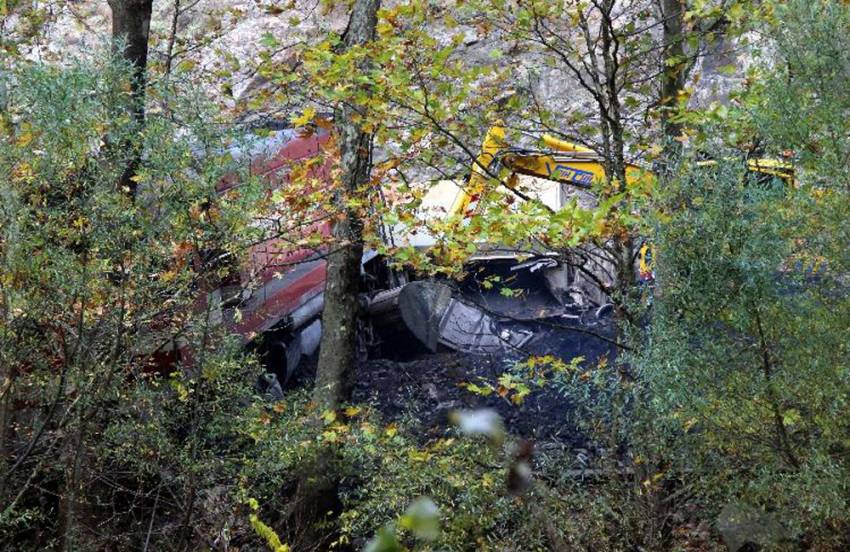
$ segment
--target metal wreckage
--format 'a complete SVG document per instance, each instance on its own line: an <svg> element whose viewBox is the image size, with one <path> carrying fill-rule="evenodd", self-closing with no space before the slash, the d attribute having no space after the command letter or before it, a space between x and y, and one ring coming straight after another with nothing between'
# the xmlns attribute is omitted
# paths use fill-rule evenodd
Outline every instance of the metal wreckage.
<svg viewBox="0 0 850 552"><path fill-rule="evenodd" d="M409 270L393 271L384 258L371 249L363 254L361 272L363 276L361 346L364 353L388 340L395 344L411 340L431 352L446 349L473 355L497 355L520 349L535 338L535 321L548 320L581 328L606 325L613 309L597 283L610 277L610 267L588 255L585 266L578 267L550 251L514 251L495 244L482 244L466 263L466 277L461 282L420 279ZM327 263L315 249L295 248L277 236L252 246L240 263L238 274L207 294L205 300L214 303L218 321L242 339L244 346L259 350L267 372L263 383L278 394L304 359L314 354L319 347ZM444 181L433 183L422 200L419 217L465 217L477 210L479 198L492 181L490 175L501 174L505 187L515 188L521 178L532 177L535 198L556 212L575 198L581 205L592 205L595 199L590 189L595 180L606 176L602 159L593 150L544 135L545 150L530 150L508 146L502 126L489 129L466 182ZM281 128L269 131L246 147L233 150L233 156L248 161L251 172L272 188L287 186L293 166L320 155L330 142L329 124L307 129ZM762 159L749 170L787 181L793 178L789 165ZM650 249L644 245L637 259L641 279L652 281ZM404 237L412 246L425 249L433 247L436 238L421 232ZM191 354L179 341L159 352L172 361ZM631 163L625 169L629 183L652 173ZM318 163L311 169L313 178L330 178L327 164ZM484 282L495 276L502 282L510 282L510 295ZM228 178L217 186L221 194L239 185L238 179ZM330 236L329 221L314 224L309 230Z"/></svg>

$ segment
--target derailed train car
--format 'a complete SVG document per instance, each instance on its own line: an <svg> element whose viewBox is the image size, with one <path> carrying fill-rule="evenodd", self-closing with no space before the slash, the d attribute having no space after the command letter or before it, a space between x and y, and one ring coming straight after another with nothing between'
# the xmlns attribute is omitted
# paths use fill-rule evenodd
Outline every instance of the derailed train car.
<svg viewBox="0 0 850 552"><path fill-rule="evenodd" d="M417 280L415 274L394 272L375 251L366 250L362 259L362 352L380 345L380 336L402 332L430 351L445 348L473 354L492 354L520 348L533 338L533 322L543 319L557 319L563 323L585 326L603 323L612 310L604 294L561 256L547 251L518 252L491 244L481 244L480 250L469 258L466 279L460 282ZM269 373L286 383L302 360L318 350L327 266L320 249L293 246L286 236L275 236L252 246L238 263L238 275L207 294L207 300L214 302L220 322L241 338L244 345L259 351ZM466 182L443 181L429 186L419 217L464 217L475 211L477 198L488 184L487 168L508 168L505 184L512 187L521 176L537 178L536 198L556 211L579 194L579 200L591 204L595 199L588 189L594 180L605 176L602 161L590 150L552 138L543 138L550 150L534 151L506 146L500 126L489 130ZM311 164L309 176L321 183L331 178L331 156L323 156L332 140L325 125L304 129L282 128L268 132L232 153L248 163L252 174L259 177L269 189L288 186L293 169L309 159L321 159ZM482 282L492 276L510 284L513 293L505 295ZM325 218L301 230L329 236L332 228ZM635 165L627 166L627 179L651 178L650 172ZM771 174L785 180L792 178L790 167L770 163ZM420 232L412 245L429 249L435 241ZM225 193L241 183L231 177L220 182L218 192ZM605 278L610 267L585 267ZM645 247L640 258L640 273L647 273ZM766 169L749 168L764 174Z"/></svg>
<svg viewBox="0 0 850 552"><path fill-rule="evenodd" d="M402 332L429 350L447 348L474 354L491 354L523 346L533 335L521 322L551 316L577 316L562 296L568 287L565 273L556 268L557 262L546 256L528 258L508 251L491 251L471 258L472 277L461 283L418 281L408 272L393 272L375 251L365 251L362 261L363 351L380 345L380 336ZM239 268L204 295L202 302L213 311L216 322L224 325L228 332L238 335L246 347L257 349L267 368L281 383L287 381L304 357L314 354L319 345L327 266L320 249L294 246L287 236L274 236L253 246L235 263ZM323 156L330 144L330 134L322 125L307 129L280 128L266 131L230 152L236 161L249 164L251 175L258 177L269 190L289 185L293 169L306 161L322 156L318 163L312 163L309 176L321 182L330 178L330 156ZM443 183L433 186L425 202L444 211L460 212L464 186L456 183ZM513 281L513 288L522 288L522 295L512 300L495 293L484 293L476 277L484 266L488 271L505 272L505 279ZM326 218L300 230L330 236L331 228ZM242 185L236 177L222 179L217 191L223 194ZM174 351L190 359L191 352L177 346ZM416 245L426 248L433 244L426 240ZM424 209L421 216L432 216Z"/></svg>

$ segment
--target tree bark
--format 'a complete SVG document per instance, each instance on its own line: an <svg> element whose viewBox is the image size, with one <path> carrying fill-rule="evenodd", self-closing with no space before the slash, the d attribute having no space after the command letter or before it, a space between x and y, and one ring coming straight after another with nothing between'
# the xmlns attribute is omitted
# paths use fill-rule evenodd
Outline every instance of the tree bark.
<svg viewBox="0 0 850 552"><path fill-rule="evenodd" d="M660 93L661 117L662 129L665 140L665 154L676 156L679 148L675 138L681 135L682 125L672 120L679 95L685 86L686 66L684 36L684 13L683 0L658 0L658 6L662 23L662 37L663 49Z"/></svg>
<svg viewBox="0 0 850 552"><path fill-rule="evenodd" d="M152 0L107 0L112 12L112 34L114 50L132 66L132 80L130 84L132 92L132 115L139 126L144 125L145 113L144 109L149 35L152 10ZM140 161L138 152L133 152L119 180L119 189L126 189L135 197L136 184L132 179Z"/></svg>
<svg viewBox="0 0 850 552"><path fill-rule="evenodd" d="M174 10L172 16L170 32L167 45L164 73L166 76L170 76L174 59L174 48L177 36L178 21L181 13L181 0L174 0Z"/></svg>
<svg viewBox="0 0 850 552"><path fill-rule="evenodd" d="M362 237L363 229L362 213L347 206L348 199L362 195L362 188L369 180L371 168L371 135L362 131L356 120L358 108L344 103L335 115L340 152L341 184L335 202L340 211L340 217L333 227L334 249L328 258L325 304L322 317L323 330L313 398L320 411L336 409L342 401L349 399L353 380L352 375L356 353L356 337L358 309L357 299L360 277L360 267L363 249ZM367 43L374 38L380 0L357 0L353 6L344 42L346 48Z"/></svg>
<svg viewBox="0 0 850 552"><path fill-rule="evenodd" d="M363 131L357 121L358 107L343 103L335 113L336 134L339 142L341 178L334 202L339 214L333 228L334 238L328 258L324 308L322 315L322 334L313 399L318 413L336 409L351 396L355 364L358 314L358 296L363 245L363 212L350 206L349 199L363 197L371 173L371 135ZM329 445L311 464L303 467L289 520L295 541L317 548L328 538L328 534L319 534L315 523L338 508L337 486L338 477L335 461L339 456L335 445ZM355 0L344 36L344 48L366 44L374 38L380 0Z"/></svg>

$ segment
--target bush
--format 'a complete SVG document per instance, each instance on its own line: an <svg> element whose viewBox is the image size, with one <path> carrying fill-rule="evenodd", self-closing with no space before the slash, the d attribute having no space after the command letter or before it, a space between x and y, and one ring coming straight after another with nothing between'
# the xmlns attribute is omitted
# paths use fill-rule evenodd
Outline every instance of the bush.
<svg viewBox="0 0 850 552"><path fill-rule="evenodd" d="M714 170L691 169L667 189L666 215L658 237L658 287L650 344L641 377L647 382L659 422L677 429L675 459L717 511L726 503L740 503L774 513L788 531L775 538L829 538L829 527L841 527L850 514L845 499L850 480L847 460L850 428L840 413L846 409L848 364L846 330L850 304L843 290L841 265L828 258L829 243L838 237L817 221L824 199L812 187L789 188L777 179L767 187L756 185L730 162Z"/></svg>
<svg viewBox="0 0 850 552"><path fill-rule="evenodd" d="M0 145L0 314L0 375L3 397L0 419L0 503L0 541L5 549L141 547L145 544L163 549L198 539L196 523L202 501L211 502L215 493L228 494L240 443L232 437L240 422L239 405L252 402L256 367L242 357L238 347L227 345L211 311L197 308L221 268L207 261L202 253L222 245L238 251L246 222L245 198L217 198L215 185L233 166L225 155L228 136L210 131L210 118L189 88L151 89L151 98L168 98L167 106L155 101L143 126L132 115L128 66L104 58L61 68L22 63L10 77ZM175 344L192 351L194 361L175 365L171 374L163 373L150 362ZM139 193L118 188L119 176L132 163Z"/></svg>

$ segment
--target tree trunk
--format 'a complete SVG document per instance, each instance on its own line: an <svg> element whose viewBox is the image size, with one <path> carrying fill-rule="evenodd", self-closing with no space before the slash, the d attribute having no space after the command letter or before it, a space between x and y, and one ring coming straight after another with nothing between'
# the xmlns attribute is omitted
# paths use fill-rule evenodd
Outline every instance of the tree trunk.
<svg viewBox="0 0 850 552"><path fill-rule="evenodd" d="M166 76L170 76L174 59L174 48L177 36L178 21L181 13L181 0L174 0L174 10L172 16L170 32L167 45L164 73Z"/></svg>
<svg viewBox="0 0 850 552"><path fill-rule="evenodd" d="M139 129L144 123L145 74L147 63L149 31L153 0L108 0L112 15L113 46L116 54L124 58L132 68L130 87L132 92L130 111ZM66 440L67 448L64 458L64 487L60 501L59 515L60 537L60 550L69 551L85 548L81 521L87 516L86 500L83 491L89 460L86 439L87 417L82 411L76 427ZM132 179L140 161L141 151L128 151L127 160L118 182L119 190L129 190L130 195L135 196L136 184ZM127 141L108 145L119 150L134 147Z"/></svg>
<svg viewBox="0 0 850 552"><path fill-rule="evenodd" d="M144 124L145 112L144 107L149 36L152 7L152 0L108 0L112 13L112 33L114 48L132 67L132 115L139 126ZM139 152L133 152L119 180L119 189L126 189L135 197L136 183L132 180L139 163Z"/></svg>
<svg viewBox="0 0 850 552"><path fill-rule="evenodd" d="M681 135L682 125L672 120L679 95L685 86L686 66L684 36L684 10L682 0L657 0L662 24L662 39L665 53L662 57L662 67L660 92L661 116L662 128L665 140L665 158L669 155L675 156L679 148L675 138Z"/></svg>
<svg viewBox="0 0 850 552"><path fill-rule="evenodd" d="M133 91L135 96L139 98L144 95L145 73L147 65L149 34L152 9L152 0L108 0L112 13L112 36L115 47L122 46L119 54L133 66L134 74ZM143 105L141 111L143 115Z"/></svg>
<svg viewBox="0 0 850 552"><path fill-rule="evenodd" d="M358 210L347 207L347 200L363 193L361 189L369 180L371 166L371 136L361 130L356 120L357 108L346 104L338 109L335 118L340 150L341 183L336 200L341 216L334 226L334 250L328 257L327 279L322 324L323 330L313 399L320 411L334 409L350 396L356 349L356 333L358 309L357 299L360 276L360 266L363 249L362 238L363 226L362 215ZM357 0L353 7L345 37L346 48L367 43L374 37L380 0Z"/></svg>
<svg viewBox="0 0 850 552"><path fill-rule="evenodd" d="M62 457L64 464L64 487L60 502L61 551L70 552L87 547L83 537L83 521L88 514L85 502L83 479L87 461L87 455L85 439L85 422L80 416L79 427L72 429L65 443L66 450Z"/></svg>
<svg viewBox="0 0 850 552"><path fill-rule="evenodd" d="M609 135L606 141L606 172L608 180L617 184L612 193L620 193L626 189L626 173L625 130L622 119L622 106L620 100L621 81L623 77L621 71L622 57L620 39L615 24L615 0L604 0L598 7L601 17L599 33L601 42L602 72L604 78L600 85L603 91L600 117L605 123L602 127L603 132L607 131ZM619 318L631 323L633 319L630 309L636 281L634 266L634 242L631 236L615 236L612 241L611 251L615 267L615 280L614 285L616 296L611 298L617 305L617 313Z"/></svg>
<svg viewBox="0 0 850 552"><path fill-rule="evenodd" d="M349 206L349 199L363 195L371 170L371 135L363 131L357 121L357 108L344 103L335 113L336 133L339 141L341 178L335 202L340 214L333 228L334 241L328 259L324 309L322 315L322 336L313 399L318 413L336 409L350 397L355 363L358 313L358 296L363 245L363 212ZM337 450L332 444L309 465L303 467L290 517L290 526L297 542L316 548L329 537L317 532L316 523L338 507L336 466ZM344 48L365 44L374 38L380 0L355 0L344 37Z"/></svg>

